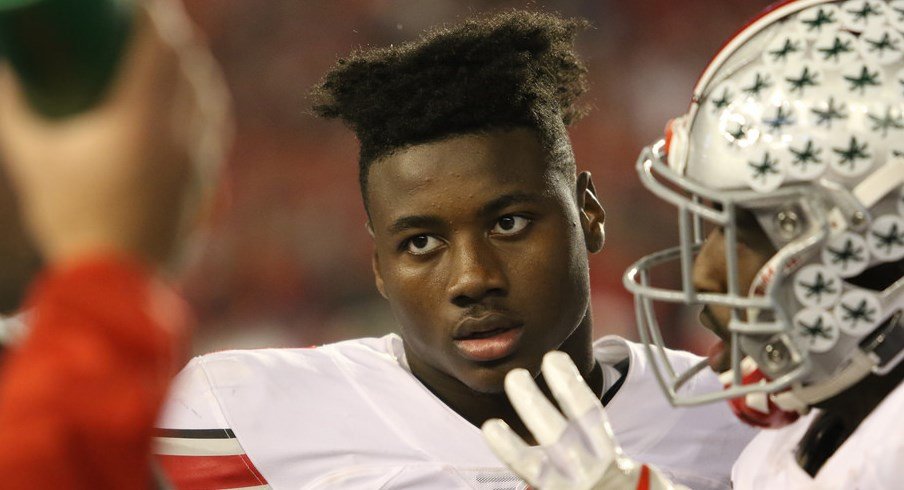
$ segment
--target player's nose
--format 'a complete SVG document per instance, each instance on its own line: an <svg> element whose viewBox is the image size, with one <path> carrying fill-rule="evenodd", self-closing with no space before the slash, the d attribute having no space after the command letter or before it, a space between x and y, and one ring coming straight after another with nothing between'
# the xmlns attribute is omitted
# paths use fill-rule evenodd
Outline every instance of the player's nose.
<svg viewBox="0 0 904 490"><path fill-rule="evenodd" d="M478 238L465 240L452 245L449 256L451 262L450 267L451 277L448 289L448 295L452 303L464 307L483 300L488 296L504 296L508 289L508 282L502 261L493 247Z"/></svg>

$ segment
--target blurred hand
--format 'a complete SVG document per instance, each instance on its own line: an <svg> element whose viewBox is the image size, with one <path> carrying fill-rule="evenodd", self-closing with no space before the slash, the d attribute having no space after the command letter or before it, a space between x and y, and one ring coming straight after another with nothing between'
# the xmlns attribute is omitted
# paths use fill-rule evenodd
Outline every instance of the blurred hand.
<svg viewBox="0 0 904 490"><path fill-rule="evenodd" d="M146 2L140 10L129 45L107 97L93 109L61 120L46 119L30 109L9 66L0 71L0 149L5 169L20 202L24 221L47 261L56 262L99 251L131 253L159 265L171 257L181 228L200 196L198 188L212 180L211 171L219 165L230 135L229 100L219 69L208 52L199 43L181 4L174 1L155 0Z"/></svg>
<svg viewBox="0 0 904 490"><path fill-rule="evenodd" d="M541 368L545 380L562 410L564 417L541 392L528 372L522 369L512 370L505 378L505 391L519 416L538 442L540 446L529 446L501 419L492 419L483 424L482 431L490 447L501 460L533 487L548 490L654 489L661 490L684 488L672 484L654 468L635 462L623 454L613 434L601 402L587 385L567 354L553 350L544 356Z"/></svg>

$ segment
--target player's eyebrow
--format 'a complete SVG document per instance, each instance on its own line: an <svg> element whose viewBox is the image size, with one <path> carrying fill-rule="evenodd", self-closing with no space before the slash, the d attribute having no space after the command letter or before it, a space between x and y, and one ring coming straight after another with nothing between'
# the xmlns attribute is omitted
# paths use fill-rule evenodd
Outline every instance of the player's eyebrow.
<svg viewBox="0 0 904 490"><path fill-rule="evenodd" d="M404 216L394 221L387 229L390 234L397 234L410 229L423 228L430 228L442 225L442 220L436 216L428 215L413 215L411 216Z"/></svg>
<svg viewBox="0 0 904 490"><path fill-rule="evenodd" d="M538 203L542 200L541 196L535 194L523 192L515 192L513 193L507 194L494 199L481 207L480 214L483 216L495 214L505 208L514 204L527 203Z"/></svg>
<svg viewBox="0 0 904 490"><path fill-rule="evenodd" d="M480 216L487 216L492 215L509 206L520 203L536 203L541 201L542 199L539 195L522 192L515 192L498 197L483 205L478 212ZM439 227L443 224L443 220L436 216L430 215L413 215L401 217L392 222L386 230L391 234L397 234L410 229L418 229Z"/></svg>

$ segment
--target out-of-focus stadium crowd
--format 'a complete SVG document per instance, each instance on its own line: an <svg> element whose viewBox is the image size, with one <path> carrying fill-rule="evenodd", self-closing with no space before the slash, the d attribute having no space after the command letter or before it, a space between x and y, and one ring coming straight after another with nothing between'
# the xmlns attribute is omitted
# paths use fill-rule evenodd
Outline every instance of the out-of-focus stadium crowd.
<svg viewBox="0 0 904 490"><path fill-rule="evenodd" d="M204 228L211 236L186 275L185 291L202 320L194 341L196 353L227 348L319 344L346 338L383 334L394 329L394 319L374 287L370 261L371 248L357 181L357 142L338 122L320 120L311 113L308 91L340 56L356 48L411 41L431 25L454 23L476 13L526 7L588 18L595 27L580 35L578 48L589 68L590 90L584 101L592 110L571 131L579 167L592 171L607 215L608 239L604 253L591 256L594 310L597 316L595 337L611 333L636 339L631 299L620 283L623 270L638 256L671 244L673 211L658 200L645 199L633 167L640 147L661 136L664 121L687 110L687 96L705 63L727 38L724 34L770 2L765 0L603 1L450 1L272 1L265 8L239 0L187 0L185 4L223 68L235 103L237 130L233 151L221 181L212 221ZM689 324L694 312L677 311L670 317L685 328L668 328L671 344L699 351L711 341L696 337L709 335ZM31 273L35 262L23 255L24 244L6 239L2 252L18 270L4 270L0 287L22 283L14 277ZM10 192L0 192L1 206L12 207Z"/></svg>
<svg viewBox="0 0 904 490"><path fill-rule="evenodd" d="M349 130L311 115L308 91L340 56L356 48L411 41L431 25L456 22L476 13L530 7L591 19L595 27L579 36L579 50L590 68L589 114L571 130L579 168L592 171L602 202L607 211L608 240L603 253L591 257L596 336L612 333L636 339L632 300L620 284L623 270L640 255L673 244L674 211L658 200L646 199L633 169L640 148L662 135L664 121L687 110L689 94L702 66L719 48L730 31L770 2L763 0L646 0L641 2L618 0L546 1L437 0L271 1L265 6L241 0L187 0L187 9L206 35L214 53L222 65L235 100L237 133L212 222L207 228L212 238L187 276L185 288L202 321L194 342L196 353L227 348L319 344L345 338L383 334L395 328L389 309L374 287L370 261L371 248L357 181L357 144ZM669 317L688 328L669 328L671 345L701 351L712 341L691 324L695 312L677 310Z"/></svg>

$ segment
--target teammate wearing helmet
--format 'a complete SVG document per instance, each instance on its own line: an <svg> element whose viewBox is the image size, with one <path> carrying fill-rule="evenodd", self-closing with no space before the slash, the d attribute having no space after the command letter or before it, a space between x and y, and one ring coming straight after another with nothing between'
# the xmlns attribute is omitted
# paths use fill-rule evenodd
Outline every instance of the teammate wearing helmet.
<svg viewBox="0 0 904 490"><path fill-rule="evenodd" d="M800 0L775 6L745 28L715 57L697 85L689 112L671 123L666 139L645 149L637 165L645 187L678 208L680 246L644 258L627 271L624 284L635 294L640 332L656 362L654 366L667 396L679 407L727 399L739 418L753 425L779 430L765 430L747 447L733 470L733 488L890 488L901 483L904 457L904 427L897 421L904 407L904 364L904 139L904 2ZM580 444L561 441L553 451L584 455L570 459L571 474L584 476L584 488L602 487L632 467L607 439L601 408L583 398L584 387L570 379L556 394L575 428L587 435ZM653 307L655 300L703 306L700 320L724 340L707 359L688 371L672 365L665 355ZM491 434L490 441L520 473L564 473L534 462ZM651 271L672 260L681 263L682 290L668 290L650 282ZM722 371L723 390L695 395L684 389L709 368ZM562 417L540 403L526 404L526 420ZM586 469L595 456L597 467L620 463L594 475ZM567 372L550 361L550 371Z"/></svg>

